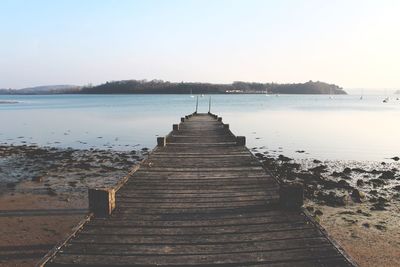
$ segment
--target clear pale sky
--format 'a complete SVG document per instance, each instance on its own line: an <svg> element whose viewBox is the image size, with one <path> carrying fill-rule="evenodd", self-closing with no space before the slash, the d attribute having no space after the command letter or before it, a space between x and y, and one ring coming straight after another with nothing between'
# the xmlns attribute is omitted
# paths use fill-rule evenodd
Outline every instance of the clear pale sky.
<svg viewBox="0 0 400 267"><path fill-rule="evenodd" d="M79 0L35 1L0 0L0 88L17 88L50 84L96 84L111 80L130 79L160 79L174 81L191 81L227 83L237 80L267 82L302 82L310 80L318 80L337 84L346 88L400 88L400 1L378 0L339 0L335 1L313 0L279 0L274 1L262 0L192 0L171 1L165 0L122 1Z"/></svg>

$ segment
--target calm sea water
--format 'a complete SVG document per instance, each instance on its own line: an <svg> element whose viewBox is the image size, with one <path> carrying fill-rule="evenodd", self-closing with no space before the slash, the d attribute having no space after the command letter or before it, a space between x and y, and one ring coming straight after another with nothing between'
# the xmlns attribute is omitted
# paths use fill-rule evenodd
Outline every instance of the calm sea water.
<svg viewBox="0 0 400 267"><path fill-rule="evenodd" d="M393 98L387 103L383 103L384 96L365 96L362 100L356 95L339 96L293 95L267 96L263 95L212 95L212 112L222 116L225 123L229 123L234 134L247 136L248 147L264 147L272 154L283 154L298 158L304 158L364 160L381 160L400 155L400 101ZM196 98L188 95L52 95L50 96L0 96L0 102L14 100L18 102L13 104L0 104L0 143L15 144L29 144L34 143L40 145L80 148L100 148L120 150L150 148L156 145L156 137L167 134L171 129L173 123L177 123L183 115L193 112L195 108ZM208 96L199 98L199 112L208 112ZM295 151L306 151L301 154Z"/></svg>

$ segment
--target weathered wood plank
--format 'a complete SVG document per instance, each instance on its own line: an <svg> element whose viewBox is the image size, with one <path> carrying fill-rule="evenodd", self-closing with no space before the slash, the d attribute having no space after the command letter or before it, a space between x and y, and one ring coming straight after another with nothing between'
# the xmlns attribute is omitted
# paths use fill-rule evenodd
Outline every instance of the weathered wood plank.
<svg viewBox="0 0 400 267"><path fill-rule="evenodd" d="M195 255L204 254L217 254L229 252L243 252L264 251L284 249L309 248L329 245L328 241L322 237L314 237L316 238L292 239L288 243L288 240L275 240L265 241L247 242L227 244L190 244L178 245L174 244L158 245L119 244L91 244L79 243L71 244L64 249L62 253L71 254L83 254L106 255L178 255L191 254Z"/></svg>
<svg viewBox="0 0 400 267"><path fill-rule="evenodd" d="M286 215L280 216L265 216L253 217L212 219L206 216L205 218L197 217L193 217L193 220L185 219L179 219L179 216L173 216L178 218L168 220L167 214L156 215L164 220L144 221L136 220L142 218L133 213L131 218L128 213L123 213L121 214L117 214L107 220L96 219L90 222L89 225L108 226L133 227L141 227L145 226L152 227L175 227L179 228L190 227L215 226L232 226L252 224L252 225L259 224L263 225L270 224L290 223L295 222L304 221L304 217L299 215L295 216Z"/></svg>
<svg viewBox="0 0 400 267"><path fill-rule="evenodd" d="M227 225L250 224L258 224L275 223L290 222L294 220L307 222L302 214L292 213L288 214L278 210L268 210L258 211L250 212L252 211L229 213L187 214L183 213L176 215L164 214L152 215L136 213L130 213L130 211L125 209L119 209L107 220L94 220L89 223L123 220L124 222L128 219L138 222L144 223L151 222L147 226L158 225L156 224L167 226L185 227L185 223L192 221L199 223L196 225L206 225L205 221L211 222L214 225ZM176 224L163 224L161 223L173 222ZM273 218L267 221L265 217ZM258 220L262 220L263 217L265 221L256 221ZM271 220L276 217L278 219Z"/></svg>
<svg viewBox="0 0 400 267"><path fill-rule="evenodd" d="M300 228L302 229L297 229L266 232L244 233L209 235L206 234L202 235L173 235L169 236L153 235L96 235L84 234L82 231L76 238L71 240L71 243L88 243L121 244L186 244L209 243L226 243L245 242L284 239L318 237L323 235L320 232L313 228L306 229Z"/></svg>
<svg viewBox="0 0 400 267"><path fill-rule="evenodd" d="M122 228L118 226L106 227L87 227L82 230L80 234L105 235L129 235L142 236L158 235L162 236L183 235L203 235L208 234L215 235L222 234L255 233L261 233L277 231L285 231L307 229L312 228L312 225L305 224L303 220L297 222L274 224L258 224L252 225L252 224L228 226L224 226L182 227L178 228L174 227L148 227Z"/></svg>
<svg viewBox="0 0 400 267"><path fill-rule="evenodd" d="M340 254L336 250L329 246L324 246L320 247L302 248L297 249L287 250L260 251L254 252L243 252L201 255L155 256L144 255L136 256L127 256L121 257L121 255L87 255L65 254L60 254L58 258L55 259L54 263L63 264L71 264L76 262L87 263L102 265L106 264L119 265L168 265L183 266L211 264L215 265L233 263L237 264L256 263L263 263L292 262L299 260L305 260L322 259L332 257L336 257Z"/></svg>

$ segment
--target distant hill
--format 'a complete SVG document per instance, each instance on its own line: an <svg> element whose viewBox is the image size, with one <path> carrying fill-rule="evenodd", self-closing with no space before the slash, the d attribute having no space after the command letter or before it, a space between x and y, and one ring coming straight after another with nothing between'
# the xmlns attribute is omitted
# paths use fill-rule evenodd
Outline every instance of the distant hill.
<svg viewBox="0 0 400 267"><path fill-rule="evenodd" d="M145 80L126 80L124 81L119 81L107 82L98 86L88 87L84 87L76 93L91 94L186 94L190 93L197 94L241 94L245 93L250 94L264 93L273 94L347 94L343 89L336 85L319 82L314 82L310 81L305 83L289 84L263 83L235 82L231 84L192 83L175 83L158 80L147 81Z"/></svg>
<svg viewBox="0 0 400 267"><path fill-rule="evenodd" d="M261 94L347 94L342 88L336 85L317 81L317 82L310 81L305 83L284 84L270 83L266 83L244 82L238 81L231 84L223 84L201 83L186 82L176 83L159 80L125 80L121 81L116 81L108 82L95 86L88 86L82 87L71 85L58 85L42 86L20 89L0 89L0 94L190 94Z"/></svg>
<svg viewBox="0 0 400 267"><path fill-rule="evenodd" d="M30 94L58 94L69 93L80 90L80 87L75 85L47 85L45 86L39 86L26 88L18 89L0 89L0 94L23 94L21 95Z"/></svg>

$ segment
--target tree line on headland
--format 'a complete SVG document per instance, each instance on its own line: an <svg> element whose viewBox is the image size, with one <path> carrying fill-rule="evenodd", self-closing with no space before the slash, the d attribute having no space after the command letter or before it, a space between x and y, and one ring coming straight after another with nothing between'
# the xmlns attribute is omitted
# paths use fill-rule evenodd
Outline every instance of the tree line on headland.
<svg viewBox="0 0 400 267"><path fill-rule="evenodd" d="M279 94L347 94L341 87L321 82L314 82L310 81L305 83L291 84L263 83L237 82L230 84L195 83L191 82L187 82L175 83L158 80L147 81L143 80L128 80L124 81L120 81L108 82L97 86L89 87L83 87L79 93L94 94L173 94L186 94L190 93L195 94L239 94L243 93L252 94L260 93Z"/></svg>
<svg viewBox="0 0 400 267"><path fill-rule="evenodd" d="M182 82L178 83L159 80L124 80L120 81L113 81L94 86L87 86L79 87L77 86L65 87L53 89L49 85L47 91L41 90L37 91L37 94L128 94L217 94L347 94L342 88L336 85L317 81L309 81L305 83L280 84L276 83L267 83L245 82L238 81L231 84L216 84L208 83ZM0 94L35 94L35 90L29 89L30 90L23 89L19 90L7 89L0 90Z"/></svg>

